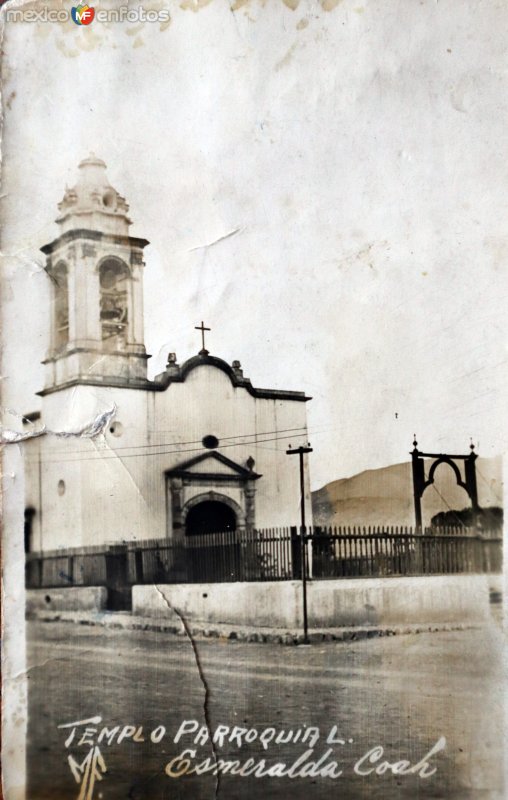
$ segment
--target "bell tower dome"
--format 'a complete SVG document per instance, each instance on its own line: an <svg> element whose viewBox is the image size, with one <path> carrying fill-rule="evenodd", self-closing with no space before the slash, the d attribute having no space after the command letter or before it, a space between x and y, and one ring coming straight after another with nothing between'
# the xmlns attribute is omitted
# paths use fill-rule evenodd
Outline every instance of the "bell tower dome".
<svg viewBox="0 0 508 800"><path fill-rule="evenodd" d="M149 241L129 236L128 203L109 183L106 173L106 163L92 153L80 163L78 180L74 188L66 188L56 221L60 229L59 237L41 248L47 259L46 269L52 283L51 332L50 350L44 363L47 371L43 395L71 385L84 384L134 387L146 385L146 352L143 340L143 250Z"/></svg>

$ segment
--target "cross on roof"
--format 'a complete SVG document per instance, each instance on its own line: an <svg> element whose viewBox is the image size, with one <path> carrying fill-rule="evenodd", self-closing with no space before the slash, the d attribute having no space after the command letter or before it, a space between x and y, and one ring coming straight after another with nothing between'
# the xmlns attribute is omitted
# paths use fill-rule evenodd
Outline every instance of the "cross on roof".
<svg viewBox="0 0 508 800"><path fill-rule="evenodd" d="M195 329L201 331L202 339L202 348L199 354L202 355L208 355L208 351L205 347L205 331L211 331L211 328L205 327L203 321L202 321L200 326L195 326Z"/></svg>

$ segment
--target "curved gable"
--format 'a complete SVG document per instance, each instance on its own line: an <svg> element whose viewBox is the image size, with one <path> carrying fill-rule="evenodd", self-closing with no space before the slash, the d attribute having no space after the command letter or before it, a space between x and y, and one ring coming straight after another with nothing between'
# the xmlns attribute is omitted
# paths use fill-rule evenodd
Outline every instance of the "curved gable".
<svg viewBox="0 0 508 800"><path fill-rule="evenodd" d="M185 361L181 366L170 361L167 366L166 371L155 377L154 384L163 391L172 383L182 383L196 369L202 366L214 367L229 377L231 384L235 387L241 387L247 390L251 396L258 398L290 400L305 402L311 399L304 392L264 389L254 387L249 379L244 377L240 362L234 361L232 365L217 357L201 353Z"/></svg>

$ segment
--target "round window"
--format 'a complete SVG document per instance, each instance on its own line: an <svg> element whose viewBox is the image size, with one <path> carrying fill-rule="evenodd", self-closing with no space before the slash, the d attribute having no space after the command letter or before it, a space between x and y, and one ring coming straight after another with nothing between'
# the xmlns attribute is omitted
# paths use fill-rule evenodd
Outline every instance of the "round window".
<svg viewBox="0 0 508 800"><path fill-rule="evenodd" d="M58 495L60 496L64 495L66 487L65 484L64 480L60 479L58 482L57 487Z"/></svg>
<svg viewBox="0 0 508 800"><path fill-rule="evenodd" d="M120 421L116 421L111 424L109 431L112 435L116 437L120 437L122 435L123 431L123 426Z"/></svg>
<svg viewBox="0 0 508 800"><path fill-rule="evenodd" d="M214 449L218 447L219 445L219 441L216 436L211 435L207 435L202 439L202 443L205 448L210 449Z"/></svg>

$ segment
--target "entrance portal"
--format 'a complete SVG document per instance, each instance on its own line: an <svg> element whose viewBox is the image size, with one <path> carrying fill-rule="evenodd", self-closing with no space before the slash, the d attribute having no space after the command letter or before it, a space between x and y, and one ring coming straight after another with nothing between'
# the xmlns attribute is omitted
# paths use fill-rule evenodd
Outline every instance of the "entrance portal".
<svg viewBox="0 0 508 800"><path fill-rule="evenodd" d="M240 546L236 536L237 518L234 510L223 502L212 500L204 500L189 509L186 520L186 548L189 581L201 583L240 580L241 557Z"/></svg>
<svg viewBox="0 0 508 800"><path fill-rule="evenodd" d="M189 535L216 533L220 533L228 531L235 531L237 522L235 513L231 508L224 503L217 501L206 500L199 503L190 509L187 515L186 522L186 534Z"/></svg>

